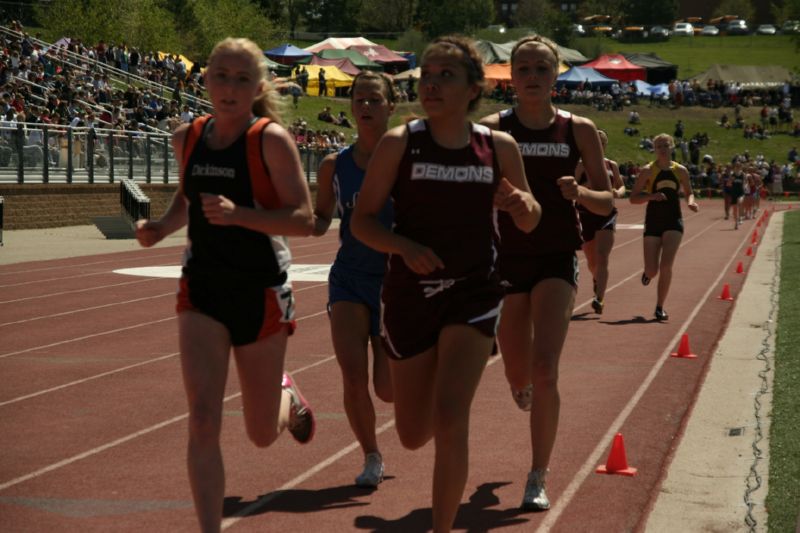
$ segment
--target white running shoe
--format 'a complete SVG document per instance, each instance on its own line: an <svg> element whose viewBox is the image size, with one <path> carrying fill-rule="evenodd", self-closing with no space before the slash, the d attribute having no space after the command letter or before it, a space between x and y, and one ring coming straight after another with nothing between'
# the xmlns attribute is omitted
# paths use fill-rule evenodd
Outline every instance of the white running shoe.
<svg viewBox="0 0 800 533"><path fill-rule="evenodd" d="M536 469L529 472L521 506L522 510L531 511L541 511L550 509L550 503L545 491L545 478L547 471L546 469Z"/></svg>
<svg viewBox="0 0 800 533"><path fill-rule="evenodd" d="M356 486L364 488L375 488L382 482L384 475L384 466L381 454L377 452L366 454L363 472L355 478L355 482Z"/></svg>
<svg viewBox="0 0 800 533"><path fill-rule="evenodd" d="M533 384L529 384L521 389L511 389L513 399L521 410L527 412L531 411L532 403Z"/></svg>

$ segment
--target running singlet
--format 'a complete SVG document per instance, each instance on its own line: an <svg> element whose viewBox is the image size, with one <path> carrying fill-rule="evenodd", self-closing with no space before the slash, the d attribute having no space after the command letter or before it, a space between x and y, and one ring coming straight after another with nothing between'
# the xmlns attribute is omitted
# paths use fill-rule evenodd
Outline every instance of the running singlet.
<svg viewBox="0 0 800 533"><path fill-rule="evenodd" d="M680 186L680 180L677 173L678 163L673 161L669 169L663 171L657 167L655 162L650 163L650 168L659 171L656 175L650 178L646 186L646 191L651 194L659 192L666 196L666 201L651 201L647 202L645 224L646 226L656 223L660 223L679 220L682 219L679 194Z"/></svg>
<svg viewBox="0 0 800 533"><path fill-rule="evenodd" d="M184 254L183 273L192 279L204 279L227 284L256 284L260 286L274 286L282 284L286 279L291 257L286 238L278 236L271 236L238 226L211 225L203 214L200 193L223 195L239 206L273 209L279 207L280 203L261 155L262 132L269 122L266 118L254 121L248 130L226 148L214 150L207 146L205 139L213 120L210 116L196 118L192 124L184 142L182 185L183 192L189 203L188 245Z"/></svg>
<svg viewBox="0 0 800 533"><path fill-rule="evenodd" d="M337 156L333 178L333 186L340 218L339 235L341 245L335 261L334 268L341 267L351 272L375 276L380 276L384 275L387 255L369 248L353 236L350 227L351 216L366 172L356 165L353 156L353 145L341 150ZM385 227L390 228L392 221L392 207L389 200L379 214L378 218Z"/></svg>
<svg viewBox="0 0 800 533"><path fill-rule="evenodd" d="M421 276L408 269L401 255L391 255L385 282L428 280L490 279L495 270L497 236L494 220L493 196L498 186L500 175L495 155L491 130L485 126L473 124L468 146L458 149L447 149L436 144L425 120L418 119L407 124L408 137L406 150L399 164L397 177L391 195L394 201L394 232L430 248L444 262L444 268L436 270L426 276Z"/></svg>
<svg viewBox="0 0 800 533"><path fill-rule="evenodd" d="M745 194L745 189L744 185L746 180L744 173L739 174L733 173L732 175L730 192L731 196L738 198Z"/></svg>
<svg viewBox="0 0 800 533"><path fill-rule="evenodd" d="M576 177L579 185L589 187L588 182L588 176L584 168L584 170L581 175ZM608 159L604 159L604 164L606 168L609 181L613 186L613 173L612 169L611 164ZM579 212L579 214L588 213L593 213L583 205L576 202L576 208ZM611 214L612 215L616 214L619 211L614 207Z"/></svg>
<svg viewBox="0 0 800 533"><path fill-rule="evenodd" d="M554 122L543 130L533 130L525 127L520 121L512 108L500 112L499 129L512 135L518 144L523 158L525 171L530 189L542 208L542 216L538 225L530 234L519 230L508 213L500 211L498 217L501 239L501 257L537 256L574 251L580 248L582 243L579 218L573 201L564 198L557 183L561 176L573 176L580 155L572 130L572 114L558 109Z"/></svg>

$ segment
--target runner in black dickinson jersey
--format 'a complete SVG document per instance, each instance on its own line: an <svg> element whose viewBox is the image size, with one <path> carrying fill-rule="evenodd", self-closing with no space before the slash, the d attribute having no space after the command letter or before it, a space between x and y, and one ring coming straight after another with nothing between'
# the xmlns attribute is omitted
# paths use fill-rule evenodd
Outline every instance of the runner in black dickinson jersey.
<svg viewBox="0 0 800 533"><path fill-rule="evenodd" d="M137 221L137 238L143 246L151 246L188 223L188 240L177 302L179 339L184 383L189 405L188 469L197 517L202 531L220 531L225 481L220 442L223 400L232 348L239 377L245 424L249 438L259 447L269 446L286 427L301 444L312 439L315 419L289 374L282 373L287 340L294 328L293 297L287 277L290 255L284 235L310 235L312 228L310 197L294 141L280 125L272 99L275 93L266 80L267 66L260 47L246 39L229 38L217 44L209 57L205 80L215 112L177 129L173 136L173 149L181 165L181 183L166 213L157 221Z"/></svg>
<svg viewBox="0 0 800 533"><path fill-rule="evenodd" d="M633 204L647 203L643 243L644 253L644 272L641 279L643 285L648 285L652 279L659 275L655 319L661 321L668 319L668 314L663 307L671 284L673 264L682 238L684 228L680 205L679 190L683 188L688 207L693 211L699 211L692 190L688 170L683 166L671 160L674 141L669 134L659 134L654 139L654 148L657 157L655 161L645 166L638 176L631 193L630 200Z"/></svg>
<svg viewBox="0 0 800 533"><path fill-rule="evenodd" d="M600 215L608 215L613 207L613 199L603 161L603 152L594 124L589 120L555 108L550 101L551 90L557 78L559 61L556 45L545 38L537 36L521 39L512 50L512 78L518 97L518 107L485 117L482 122L495 129L510 133L518 143L523 156L527 180L534 195L542 206L541 222L531 234L520 232L504 217L500 217L501 243L500 272L507 286L498 337L512 394L521 410L531 410L530 425L532 448L531 466L521 506L528 510L545 510L551 506L543 488L557 428L560 402L557 384L559 360L572 313L578 278L577 250L581 245L580 225L575 207L576 201ZM590 187L578 186L574 174L578 158L583 159L589 178Z"/></svg>
<svg viewBox="0 0 800 533"><path fill-rule="evenodd" d="M591 304L596 313L602 314L604 307L604 298L609 274L608 269L609 257L614 245L614 238L617 216L617 208L613 209L610 215L596 215L579 203L577 207L581 222L583 243L582 248L587 261L587 266L593 277L593 289L594 297ZM619 172L618 164L614 161L605 157L604 161L611 184L611 190L614 198L624 197L626 189ZM575 172L579 184L588 186L588 180L582 161L579 161ZM607 134L601 130L597 130L605 153L608 141Z"/></svg>
<svg viewBox="0 0 800 533"><path fill-rule="evenodd" d="M484 78L482 62L471 41L456 36L436 39L423 54L418 93L427 117L393 129L384 136L372 156L352 219L353 234L371 247L391 254L383 289L383 336L389 352L397 430L404 447L417 449L433 438L436 448L433 485L433 531L450 531L464 490L468 467L468 428L470 405L491 349L503 295L495 267L497 237L493 221L495 206L508 211L523 231L532 231L539 219L539 207L528 190L517 146L509 136L469 122L466 115L480 100ZM394 229L384 228L378 215L390 195L394 203Z"/></svg>

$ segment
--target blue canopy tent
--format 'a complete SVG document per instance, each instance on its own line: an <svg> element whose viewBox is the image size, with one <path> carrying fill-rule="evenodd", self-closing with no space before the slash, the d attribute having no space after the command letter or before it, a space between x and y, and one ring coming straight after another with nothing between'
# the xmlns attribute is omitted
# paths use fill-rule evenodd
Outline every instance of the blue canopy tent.
<svg viewBox="0 0 800 533"><path fill-rule="evenodd" d="M573 67L558 76L555 84L560 87L565 85L569 88L575 88L583 82L588 82L592 88L607 88L619 81L606 77L593 68L585 67Z"/></svg>
<svg viewBox="0 0 800 533"><path fill-rule="evenodd" d="M264 51L264 54L270 59L278 63L286 65L291 65L300 60L312 56L312 53L287 43L272 49Z"/></svg>

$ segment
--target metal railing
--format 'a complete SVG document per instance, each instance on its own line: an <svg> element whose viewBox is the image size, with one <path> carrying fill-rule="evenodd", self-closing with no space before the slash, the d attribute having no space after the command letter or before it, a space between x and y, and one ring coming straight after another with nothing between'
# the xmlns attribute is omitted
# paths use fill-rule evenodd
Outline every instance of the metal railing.
<svg viewBox="0 0 800 533"><path fill-rule="evenodd" d="M174 156L171 140L171 134L122 130L25 123L18 123L12 126L0 124L0 183L115 183L123 179L129 179L141 183L177 183L179 179L179 168ZM302 145L298 149L306 181L310 184L316 182L317 171L324 157L336 149Z"/></svg>
<svg viewBox="0 0 800 533"><path fill-rule="evenodd" d="M177 182L178 170L170 141L170 134L80 127L19 123L14 126L0 125L0 183L89 183L102 182L113 183L123 178L151 183L155 181L164 183Z"/></svg>

